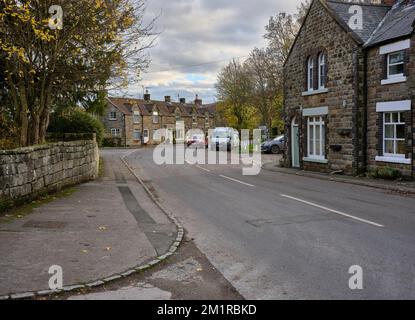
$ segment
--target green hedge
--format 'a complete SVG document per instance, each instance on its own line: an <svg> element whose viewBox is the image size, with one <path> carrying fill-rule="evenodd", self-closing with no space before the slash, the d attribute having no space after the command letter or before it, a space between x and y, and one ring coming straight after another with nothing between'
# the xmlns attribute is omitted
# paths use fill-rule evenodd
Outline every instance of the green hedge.
<svg viewBox="0 0 415 320"><path fill-rule="evenodd" d="M70 134L81 133L95 133L97 140L98 144L101 145L103 140L104 134L104 128L102 123L97 119L90 114L80 110L76 110L68 114L56 116L52 117L48 130L49 133L55 134L72 133Z"/></svg>
<svg viewBox="0 0 415 320"><path fill-rule="evenodd" d="M380 167L375 169L370 172L370 176L376 179L395 180L401 179L402 177L402 172L397 169L389 167Z"/></svg>

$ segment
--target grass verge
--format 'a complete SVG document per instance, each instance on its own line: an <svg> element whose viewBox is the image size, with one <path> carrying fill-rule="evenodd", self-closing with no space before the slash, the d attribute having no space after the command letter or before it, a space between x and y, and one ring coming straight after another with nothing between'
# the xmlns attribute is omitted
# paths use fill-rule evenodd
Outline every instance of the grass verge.
<svg viewBox="0 0 415 320"><path fill-rule="evenodd" d="M77 190L76 187L67 187L56 193L48 194L41 195L38 199L25 204L20 205L16 207L6 210L0 214L0 224L4 223L8 223L13 221L17 219L20 219L32 213L34 209L46 204L54 201L58 199L67 197L73 194Z"/></svg>

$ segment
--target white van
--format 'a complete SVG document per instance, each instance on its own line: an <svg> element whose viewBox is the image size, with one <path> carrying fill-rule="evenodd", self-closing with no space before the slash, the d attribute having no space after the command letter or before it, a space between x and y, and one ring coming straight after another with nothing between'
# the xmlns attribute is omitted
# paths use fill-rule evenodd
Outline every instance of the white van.
<svg viewBox="0 0 415 320"><path fill-rule="evenodd" d="M213 133L210 139L210 146L211 150L225 150L230 151L234 148L238 148L240 143L239 132L232 128L224 127L222 128L216 128Z"/></svg>

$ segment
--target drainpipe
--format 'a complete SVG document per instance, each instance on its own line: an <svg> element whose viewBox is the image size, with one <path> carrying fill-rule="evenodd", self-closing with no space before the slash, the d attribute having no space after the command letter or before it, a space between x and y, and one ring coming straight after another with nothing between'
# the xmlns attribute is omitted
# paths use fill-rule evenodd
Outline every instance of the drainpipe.
<svg viewBox="0 0 415 320"><path fill-rule="evenodd" d="M363 171L367 173L368 167L368 151L367 153L368 147L368 133L367 135L368 127L368 109L367 111L368 105L368 95L367 72L368 67L367 63L368 57L368 52L366 48L363 48L363 65L364 69L363 74L364 72L363 79L363 147L362 145L363 150L362 151L364 159L363 162Z"/></svg>

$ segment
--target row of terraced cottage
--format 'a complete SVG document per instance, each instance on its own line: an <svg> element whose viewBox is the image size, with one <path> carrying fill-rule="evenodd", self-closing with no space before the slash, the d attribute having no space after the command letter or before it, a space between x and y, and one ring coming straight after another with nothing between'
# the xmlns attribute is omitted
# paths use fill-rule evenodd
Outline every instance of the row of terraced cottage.
<svg viewBox="0 0 415 320"><path fill-rule="evenodd" d="M285 166L323 172L342 172L349 175L355 175L387 166L400 170L405 176L414 177L415 171L414 161L415 157L414 97L415 91L415 38L414 34L415 14L415 0L397 0L371 1L365 4L346 1L314 0L309 10L284 66L285 114L287 151L283 161Z"/></svg>
<svg viewBox="0 0 415 320"><path fill-rule="evenodd" d="M143 99L136 99L109 97L106 111L104 115L101 119L106 130L106 137L112 137L112 141L117 141L119 146L127 146L155 145L161 142L156 132L161 129L166 129L172 132L174 142L184 142L187 131L196 129L207 135L209 129L214 129L216 120L216 104L203 105L201 100L196 96L195 102L188 104L184 98L181 98L179 102L172 102L170 96L166 96L164 101L155 101L151 99L151 95L147 91Z"/></svg>

